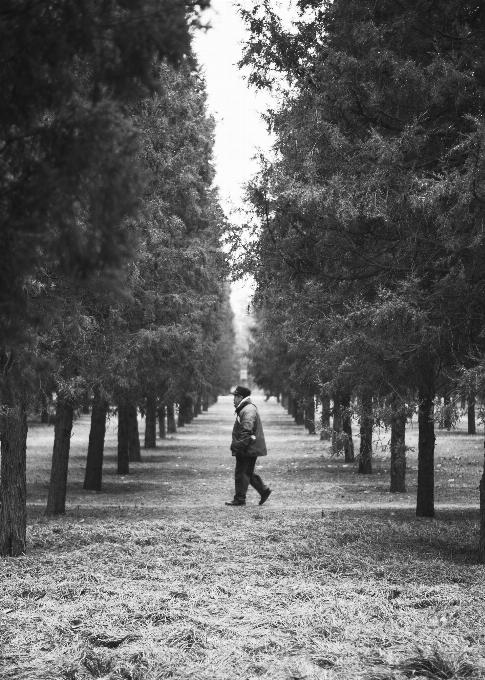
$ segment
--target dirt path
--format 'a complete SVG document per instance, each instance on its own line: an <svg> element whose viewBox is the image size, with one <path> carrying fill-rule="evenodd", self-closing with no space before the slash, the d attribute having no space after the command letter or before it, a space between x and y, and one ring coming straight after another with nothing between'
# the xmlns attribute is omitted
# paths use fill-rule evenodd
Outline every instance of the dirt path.
<svg viewBox="0 0 485 680"><path fill-rule="evenodd" d="M398 665L417 655L416 646L432 659L451 659L446 668L471 668L466 677L485 678L484 570L477 564L478 510L468 504L475 498L481 454L480 440L438 432L436 520L418 521L415 516L416 452L409 452L408 494L395 497L389 493L389 458L376 438L373 476L357 475L356 467L330 457L327 444L295 424L275 401L256 396L266 433L269 455L261 460L260 473L275 491L261 509L257 493L250 489L247 507L229 508L223 503L232 497L234 460L228 451L234 414L231 397L224 397L206 413L144 455L126 478L116 475L116 421L109 424L103 492L94 494L82 490L90 417L78 419L73 432L66 516L44 517L52 451L53 427L31 426L28 452L29 516L27 556L0 560L1 678L8 680L124 679L271 680L364 680L408 677L414 672L398 673ZM452 671L446 677L465 677Z"/></svg>
<svg viewBox="0 0 485 680"><path fill-rule="evenodd" d="M82 487L90 422L87 415L76 421L72 439L67 506L69 510L129 507L164 510L179 508L220 508L230 512L240 511L224 507L224 501L232 499L234 461L229 450L234 414L231 396L225 396L191 423L166 440L158 440L156 449L142 450L143 463L131 464L130 476L121 477L116 474L116 418L109 425L106 440L103 491L99 493L83 491ZM297 425L273 397L267 403L262 396L254 395L254 401L260 410L270 455L259 460L258 471L274 491L264 510L270 512L291 509L315 510L379 508L415 508L416 469L411 454L407 479L408 494L389 494L389 463L387 457L375 455L373 476L358 475L356 468L330 456L327 443L307 434L304 428ZM33 511L45 507L54 427L34 425L29 431L28 476L28 504ZM437 510L460 508L479 508L476 493L437 484ZM259 497L251 488L248 493L248 507L257 505ZM140 431L142 442L144 422L140 419Z"/></svg>

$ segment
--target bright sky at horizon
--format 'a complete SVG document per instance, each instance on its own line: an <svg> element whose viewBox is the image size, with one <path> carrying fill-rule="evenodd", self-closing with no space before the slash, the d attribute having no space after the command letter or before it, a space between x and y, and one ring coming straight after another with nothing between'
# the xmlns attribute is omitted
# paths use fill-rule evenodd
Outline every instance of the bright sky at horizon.
<svg viewBox="0 0 485 680"><path fill-rule="evenodd" d="M259 148L264 154L270 151L272 140L260 115L275 103L269 94L250 87L237 66L242 56L242 44L249 35L237 11L235 0L211 0L211 9L203 14L204 23L210 21L212 28L206 32L198 31L194 39L194 47L200 63L204 68L207 86L208 107L216 122L214 157L216 172L216 183L219 188L222 206L229 220L238 225L244 219L233 211L243 208L244 185L256 172L259 166L255 158ZM253 291L253 283L250 279L233 283L231 287L231 303L235 316L235 327L238 345L242 348L247 346L251 318L247 311ZM282 15L289 21L291 13L292 0L275 0ZM245 0L247 6L253 0Z"/></svg>
<svg viewBox="0 0 485 680"><path fill-rule="evenodd" d="M234 209L241 207L244 191L243 186L257 170L257 163L254 158L258 150L269 151L272 141L261 116L271 102L269 95L249 87L237 65L242 56L242 43L247 36L247 32L232 0L212 0L212 8L203 14L204 23L209 20L212 27L207 32L197 31L194 42L195 49L206 76L209 110L215 118L217 127L214 153L216 170L216 182L220 191L221 201L227 215Z"/></svg>

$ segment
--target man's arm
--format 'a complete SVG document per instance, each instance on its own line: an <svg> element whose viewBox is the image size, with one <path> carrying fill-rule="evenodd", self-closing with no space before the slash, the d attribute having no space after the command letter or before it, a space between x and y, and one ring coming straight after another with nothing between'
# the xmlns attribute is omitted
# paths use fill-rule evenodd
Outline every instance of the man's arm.
<svg viewBox="0 0 485 680"><path fill-rule="evenodd" d="M251 408L248 406L240 412L240 422L241 428L238 434L238 440L234 448L235 452L243 453L247 450L251 442L251 438L254 432L254 428L256 419L256 412L255 407Z"/></svg>

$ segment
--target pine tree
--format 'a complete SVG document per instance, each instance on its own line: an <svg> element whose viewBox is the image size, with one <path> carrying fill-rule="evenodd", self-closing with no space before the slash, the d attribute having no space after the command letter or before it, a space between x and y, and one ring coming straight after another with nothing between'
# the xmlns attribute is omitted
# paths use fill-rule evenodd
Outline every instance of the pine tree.
<svg viewBox="0 0 485 680"><path fill-rule="evenodd" d="M392 0L317 2L299 2L301 18L290 31L284 29L270 2L243 13L252 32L243 62L253 69L251 79L257 86L278 88L285 95L280 106L267 117L276 135L275 162L264 164L248 193L259 227L259 240L250 240L250 252L241 268L254 274L257 284L256 302L280 311L286 301L284 337L294 355L304 357L303 350L310 347L307 364L323 385L350 389L367 397L378 389L382 398L396 390L402 402L409 387L416 387L420 394L420 469L417 514L432 515L434 436L432 432L434 399L443 371L452 372L470 363L472 356L483 352L485 263L481 233L484 212L483 127L481 116L485 94L483 69L470 66L484 62L482 36L485 13L477 4L454 0L396 3ZM369 451L368 413L363 409L364 451ZM383 382L393 389L387 395L381 391Z"/></svg>
<svg viewBox="0 0 485 680"><path fill-rule="evenodd" d="M1 404L2 474L0 496L13 502L2 502L0 514L0 548L3 554L17 555L25 552L25 411L33 390L28 368L20 370L18 362L27 357L26 366L33 365L26 346L34 353L37 345L33 329L41 320L38 303L40 279L54 272L77 282L102 270L119 267L132 248L130 230L126 228L126 218L138 210L142 181L136 158L139 148L137 136L124 107L154 91L153 65L164 59L177 65L190 50L190 24L196 20L195 9L207 3L172 0L136 0L128 5L122 2L100 3L90 0L64 0L58 4L7 0L0 9L0 77L2 84L2 105L0 109L0 204L2 268L0 274L0 334ZM9 489L19 489L19 494L9 496Z"/></svg>

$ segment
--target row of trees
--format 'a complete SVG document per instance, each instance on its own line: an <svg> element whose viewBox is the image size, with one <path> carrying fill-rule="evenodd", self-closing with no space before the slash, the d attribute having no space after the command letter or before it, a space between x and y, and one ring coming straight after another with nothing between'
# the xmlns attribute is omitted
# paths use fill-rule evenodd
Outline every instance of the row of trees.
<svg viewBox="0 0 485 680"><path fill-rule="evenodd" d="M252 351L252 371L260 385L274 392L289 392L304 404L319 396L326 414L331 396L340 431L348 430L351 411L359 417L361 440L359 467L362 472L371 472L372 430L377 420L391 428L392 490L404 491L406 419L417 410L419 423L418 516L434 515L434 409L439 396L448 425L455 395L465 392L472 403L482 390L485 349L485 121L485 6L468 0L332 0L298 0L299 19L289 28L283 25L269 0L242 12L251 34L242 64L251 68L250 80L258 87L270 87L279 97L279 105L266 117L276 139L273 159L261 161L260 172L247 189L252 218L245 231L233 232L233 247L241 275L251 273L257 284L255 299L258 325Z"/></svg>
<svg viewBox="0 0 485 680"><path fill-rule="evenodd" d="M212 153L214 124L206 110L205 85L191 49L191 32L198 23L197 12L208 3L183 0L136 0L130 3L65 2L51 5L26 1L0 9L0 59L7 104L0 111L2 206L1 248L10 269L3 268L0 307L1 417L0 554L15 555L25 553L25 483L27 414L56 411L53 457L47 513L62 513L65 509L69 448L74 412L84 402L93 404L85 483L86 489L100 489L106 416L110 407L118 413L118 474L128 474L130 460L141 460L136 410L141 409L146 418L145 446L156 446L156 422L174 428L174 404L178 405L179 424L183 424L234 382L232 314L229 307L228 270L219 242L226 225L213 183Z"/></svg>

